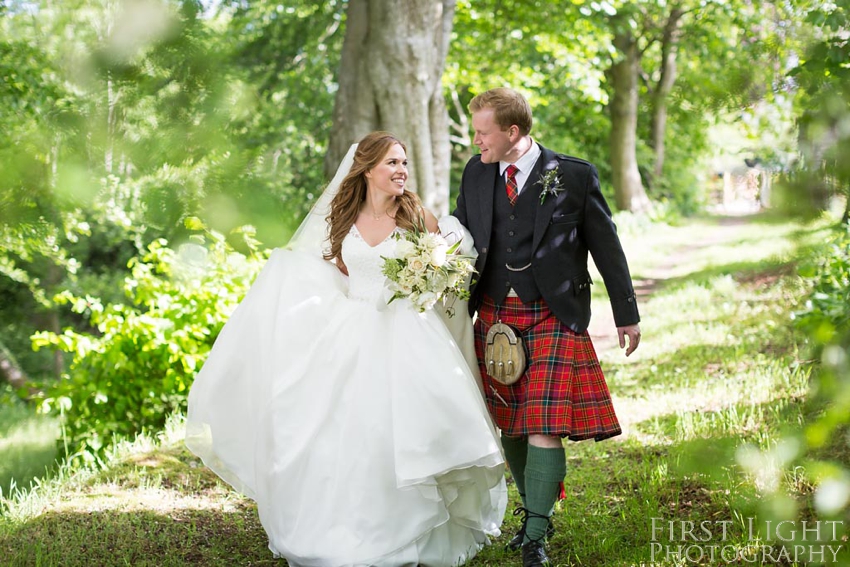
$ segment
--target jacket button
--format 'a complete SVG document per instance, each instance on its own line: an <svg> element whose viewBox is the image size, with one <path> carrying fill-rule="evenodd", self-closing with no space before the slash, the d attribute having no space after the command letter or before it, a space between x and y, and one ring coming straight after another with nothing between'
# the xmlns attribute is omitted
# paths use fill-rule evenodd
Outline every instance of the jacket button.
<svg viewBox="0 0 850 567"><path fill-rule="evenodd" d="M483 247L485 248L482 248L481 253L485 253L486 255L487 251L487 247Z"/></svg>
<svg viewBox="0 0 850 567"><path fill-rule="evenodd" d="M510 220L515 220L516 218L517 217L513 214L512 213L509 217Z"/></svg>
<svg viewBox="0 0 850 567"><path fill-rule="evenodd" d="M508 234L510 236L514 236L515 234L515 232L513 231L509 231Z"/></svg>
<svg viewBox="0 0 850 567"><path fill-rule="evenodd" d="M627 301L630 303L631 303L635 300L634 299L633 297L629 297Z"/></svg>
<svg viewBox="0 0 850 567"><path fill-rule="evenodd" d="M508 253L512 253L513 249L512 251L512 248L508 247L510 248L507 248L506 252Z"/></svg>

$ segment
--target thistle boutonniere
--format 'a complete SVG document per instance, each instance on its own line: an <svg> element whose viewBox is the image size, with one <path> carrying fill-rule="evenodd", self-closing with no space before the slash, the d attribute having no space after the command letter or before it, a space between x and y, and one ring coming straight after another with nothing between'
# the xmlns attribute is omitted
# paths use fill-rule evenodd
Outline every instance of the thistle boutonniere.
<svg viewBox="0 0 850 567"><path fill-rule="evenodd" d="M540 179L536 182L542 186L542 189L540 195L540 202L542 205L548 195L556 196L566 188L561 185L557 167L554 168L546 171L540 175Z"/></svg>

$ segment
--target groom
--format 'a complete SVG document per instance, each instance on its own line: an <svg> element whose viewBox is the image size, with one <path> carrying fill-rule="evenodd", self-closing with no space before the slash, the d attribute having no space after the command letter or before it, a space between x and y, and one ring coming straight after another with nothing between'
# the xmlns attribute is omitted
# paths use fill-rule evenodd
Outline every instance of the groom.
<svg viewBox="0 0 850 567"><path fill-rule="evenodd" d="M589 251L605 283L612 307L622 349L628 340L627 357L637 348L640 338L639 315L628 267L608 206L600 190L596 169L588 162L551 151L531 139L532 117L530 106L522 95L512 89L496 88L478 95L470 103L475 144L481 152L466 164L454 215L470 230L479 253L476 264L479 276L469 303L470 313L478 312L474 335L488 407L502 433L505 455L522 500L523 526L508 546L522 551L523 567L549 565L543 541L555 531L549 516L563 489L566 466L562 438L603 440L621 433L605 381L587 330L590 317L590 279L587 260ZM485 354L487 332L492 325L501 321L517 330L527 351L527 368L518 381L508 386L488 376Z"/></svg>

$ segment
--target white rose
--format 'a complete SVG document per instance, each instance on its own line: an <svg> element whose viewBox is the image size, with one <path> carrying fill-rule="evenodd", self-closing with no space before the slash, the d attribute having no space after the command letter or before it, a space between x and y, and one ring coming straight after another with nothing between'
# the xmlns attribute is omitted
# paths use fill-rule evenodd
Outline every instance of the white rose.
<svg viewBox="0 0 850 567"><path fill-rule="evenodd" d="M422 272L425 270L426 264L419 256L412 258L409 262L409 266L412 271L417 272Z"/></svg>
<svg viewBox="0 0 850 567"><path fill-rule="evenodd" d="M397 241L396 248L396 256L400 258L405 258L414 255L416 251L415 245L411 242L407 240L402 238Z"/></svg>
<svg viewBox="0 0 850 567"><path fill-rule="evenodd" d="M433 250L441 246L447 246L446 240L440 235L436 233L430 233L426 235L425 242L426 247L430 250Z"/></svg>
<svg viewBox="0 0 850 567"><path fill-rule="evenodd" d="M443 266L446 262L447 258L447 253L448 247L445 245L439 245L431 251L431 259L430 263L435 267L439 267Z"/></svg>

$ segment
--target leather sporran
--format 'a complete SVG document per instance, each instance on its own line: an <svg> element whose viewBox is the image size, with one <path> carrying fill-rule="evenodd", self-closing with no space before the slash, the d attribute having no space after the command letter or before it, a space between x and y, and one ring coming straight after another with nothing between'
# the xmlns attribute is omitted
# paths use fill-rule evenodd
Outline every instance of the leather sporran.
<svg viewBox="0 0 850 567"><path fill-rule="evenodd" d="M489 328L486 339L485 356L487 374L497 381L505 385L510 385L516 382L524 373L526 365L526 357L525 350L520 334L513 328L500 321Z"/></svg>

